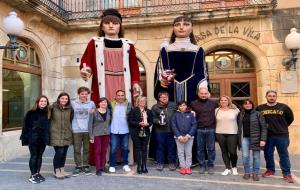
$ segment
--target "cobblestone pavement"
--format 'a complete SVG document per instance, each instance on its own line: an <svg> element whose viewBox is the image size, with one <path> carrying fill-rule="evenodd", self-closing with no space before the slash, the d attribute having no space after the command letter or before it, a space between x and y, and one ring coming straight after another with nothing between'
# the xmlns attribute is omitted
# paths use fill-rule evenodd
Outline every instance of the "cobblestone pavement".
<svg viewBox="0 0 300 190"><path fill-rule="evenodd" d="M46 181L39 184L32 184L28 181L29 173L28 163L29 155L25 156L9 161L0 163L0 190L21 190L26 189L35 190L79 190L83 189L128 190L193 190L269 190L277 190L300 189L300 155L291 155L292 168L292 172L295 179L295 183L289 184L282 179L280 168L277 168L276 175L270 178L262 178L258 183L251 180L242 180L243 170L241 160L241 153L239 152L238 170L240 174L239 176L221 176L220 174L224 169L222 159L220 154L220 150L217 150L216 171L214 175L205 174L203 175L199 174L197 167L193 168L193 174L188 176L181 175L177 172L170 172L167 167L161 172L155 170L155 166L153 162L149 161L149 173L146 175L139 175L134 172L124 173L119 166L116 174L105 174L99 177L95 175L88 176L82 175L62 180L55 179L52 175L53 168L52 163L54 152L52 147L47 148L43 158L43 164L41 174L46 177ZM73 148L70 146L66 166L66 170L71 172L74 168L73 155ZM261 166L265 166L263 155L261 155ZM277 159L277 167L280 166ZM92 168L93 173L95 173L94 167Z"/></svg>

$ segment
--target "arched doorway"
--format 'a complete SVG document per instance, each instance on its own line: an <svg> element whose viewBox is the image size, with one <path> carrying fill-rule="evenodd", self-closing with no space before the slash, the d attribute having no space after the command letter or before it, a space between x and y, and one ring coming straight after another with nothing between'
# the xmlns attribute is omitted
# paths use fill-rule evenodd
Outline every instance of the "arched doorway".
<svg viewBox="0 0 300 190"><path fill-rule="evenodd" d="M223 50L217 50L210 53L206 56L205 60L207 65L209 76L210 86L212 98L216 99L223 95L227 95L231 97L233 101L236 105L241 105L243 101L248 98L253 100L257 104L256 81L256 76L254 63L247 56L242 53L235 50L225 49Z"/></svg>
<svg viewBox="0 0 300 190"><path fill-rule="evenodd" d="M15 51L7 49L4 51L3 58L3 65L2 69L3 75L2 81L3 87L2 91L3 95L2 106L2 130L5 131L11 130L18 129L22 126L23 119L26 112L33 107L36 99L41 93L41 66L39 58L34 48L29 42L25 41L18 40L19 49Z"/></svg>
<svg viewBox="0 0 300 190"><path fill-rule="evenodd" d="M147 96L147 92L146 79L146 71L144 65L141 61L141 60L138 59L138 63L140 75L140 86L143 92L143 96Z"/></svg>

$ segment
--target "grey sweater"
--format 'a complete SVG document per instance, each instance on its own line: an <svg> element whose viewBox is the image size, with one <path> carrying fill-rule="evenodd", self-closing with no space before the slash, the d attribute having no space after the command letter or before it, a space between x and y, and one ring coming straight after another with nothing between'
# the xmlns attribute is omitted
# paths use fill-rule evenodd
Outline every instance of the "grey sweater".
<svg viewBox="0 0 300 190"><path fill-rule="evenodd" d="M99 111L96 109L94 113L90 114L89 119L89 123L88 130L90 138L90 139L94 139L95 136L100 136L107 135L111 134L110 133L111 113L109 109L107 109L107 111L106 120L104 121Z"/></svg>

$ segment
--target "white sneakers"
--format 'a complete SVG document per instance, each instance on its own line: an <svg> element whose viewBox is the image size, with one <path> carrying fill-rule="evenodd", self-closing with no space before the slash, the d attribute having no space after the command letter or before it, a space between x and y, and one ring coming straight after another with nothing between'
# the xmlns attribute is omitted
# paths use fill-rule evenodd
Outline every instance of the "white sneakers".
<svg viewBox="0 0 300 190"><path fill-rule="evenodd" d="M123 168L124 171L126 172L130 172L131 170L129 166L128 165L124 165ZM111 173L115 173L116 171L115 167L109 167L109 172Z"/></svg>
<svg viewBox="0 0 300 190"><path fill-rule="evenodd" d="M224 172L221 173L221 175L225 176L231 174L231 170L229 169L225 169Z"/></svg>
<svg viewBox="0 0 300 190"><path fill-rule="evenodd" d="M236 167L232 168L232 175L238 175L238 172Z"/></svg>
<svg viewBox="0 0 300 190"><path fill-rule="evenodd" d="M226 176L230 174L234 175L238 175L238 172L236 167L235 167L231 169L225 169L221 174L221 175Z"/></svg>
<svg viewBox="0 0 300 190"><path fill-rule="evenodd" d="M116 171L115 167L109 167L109 172L111 173L115 173Z"/></svg>
<svg viewBox="0 0 300 190"><path fill-rule="evenodd" d="M129 166L128 165L124 165L123 168L124 171L126 172L130 172L131 170Z"/></svg>

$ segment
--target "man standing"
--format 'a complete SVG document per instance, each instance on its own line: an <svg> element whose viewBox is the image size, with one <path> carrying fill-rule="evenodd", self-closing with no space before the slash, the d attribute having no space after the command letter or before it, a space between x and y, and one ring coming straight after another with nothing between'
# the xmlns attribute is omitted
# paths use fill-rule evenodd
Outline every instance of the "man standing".
<svg viewBox="0 0 300 190"><path fill-rule="evenodd" d="M197 135L197 158L199 163L200 169L200 174L204 174L207 167L209 175L214 173L213 167L214 169L215 154L216 156L215 149L215 131L216 125L215 114L215 110L219 105L214 101L209 99L209 93L208 88L202 87L197 91L198 99L192 102L191 106L194 112L195 111L198 124ZM205 160L205 156L207 153L207 159L208 161L206 166Z"/></svg>
<svg viewBox="0 0 300 190"><path fill-rule="evenodd" d="M274 175L275 171L274 155L274 151L275 147L276 147L280 160L280 166L282 171L283 177L288 183L293 183L293 179L290 172L291 164L290 164L288 148L289 144L289 133L288 128L294 119L293 113L291 109L285 104L277 102L277 92L273 90L266 91L266 97L267 103L261 105L257 107L257 110L261 112L265 118L266 122L268 126L268 135L264 151L264 154L266 162L266 171L263 175L263 177L268 177Z"/></svg>
<svg viewBox="0 0 300 190"><path fill-rule="evenodd" d="M128 165L128 154L129 130L127 122L127 114L130 110L131 109L131 105L125 97L125 92L122 90L117 90L115 100L111 101L112 113L111 133L110 150L110 163L109 172L114 173L116 172L115 168L116 164L116 159L119 146L121 146L122 151L121 152L122 156L123 170L127 172L128 172L132 171Z"/></svg>
<svg viewBox="0 0 300 190"><path fill-rule="evenodd" d="M157 170L162 171L164 166L165 161L164 154L165 156L165 151L167 148L167 154L168 158L169 168L171 171L176 170L176 145L175 141L174 136L171 130L171 119L173 115L176 110L177 105L173 102L169 102L169 94L166 92L161 92L157 95L159 100L157 104L153 105L152 109L153 119L153 127L155 138L156 156L157 166Z"/></svg>

